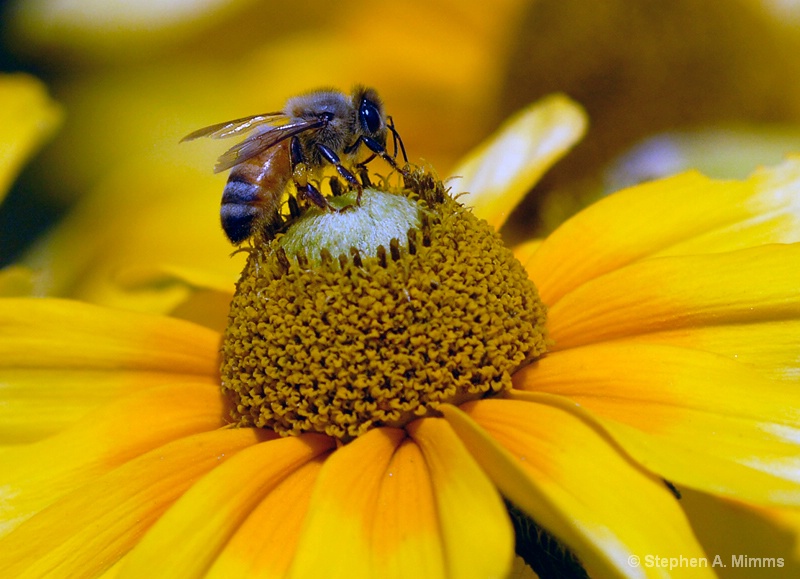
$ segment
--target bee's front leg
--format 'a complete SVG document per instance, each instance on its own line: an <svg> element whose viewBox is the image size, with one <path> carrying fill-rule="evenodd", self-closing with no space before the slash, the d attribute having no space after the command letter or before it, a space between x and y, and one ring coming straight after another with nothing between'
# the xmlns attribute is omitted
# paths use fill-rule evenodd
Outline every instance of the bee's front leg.
<svg viewBox="0 0 800 579"><path fill-rule="evenodd" d="M406 176L410 173L404 168L400 167L394 158L395 157L390 156L383 145L374 139L366 136L362 136L361 140L368 149L388 163L391 167L400 173L401 175ZM403 147L403 154L405 158L405 150Z"/></svg>

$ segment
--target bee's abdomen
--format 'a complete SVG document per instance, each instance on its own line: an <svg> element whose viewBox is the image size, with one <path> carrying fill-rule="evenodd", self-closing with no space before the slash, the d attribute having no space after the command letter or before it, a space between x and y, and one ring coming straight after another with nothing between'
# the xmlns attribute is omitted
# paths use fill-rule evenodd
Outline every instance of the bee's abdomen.
<svg viewBox="0 0 800 579"><path fill-rule="evenodd" d="M260 215L262 211L259 206L259 199L260 187L240 179L232 173L223 191L220 213L222 227L227 236L232 243L238 244L250 237L256 220Z"/></svg>
<svg viewBox="0 0 800 579"><path fill-rule="evenodd" d="M253 235L258 227L271 238L271 232L281 221L279 213L281 195L291 176L291 171L287 145L280 143L257 156L233 167L223 192L220 213L222 226L227 236L233 244L239 244Z"/></svg>

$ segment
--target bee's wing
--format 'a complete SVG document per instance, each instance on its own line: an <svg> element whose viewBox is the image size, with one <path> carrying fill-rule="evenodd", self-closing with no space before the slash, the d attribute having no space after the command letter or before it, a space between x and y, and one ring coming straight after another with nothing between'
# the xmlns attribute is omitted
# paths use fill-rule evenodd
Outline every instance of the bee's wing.
<svg viewBox="0 0 800 579"><path fill-rule="evenodd" d="M281 112L274 112L255 115L216 124L199 129L187 135L181 139L181 142L192 140L202 137L221 138L225 138L238 135L238 134L249 131L264 124L271 124L282 119L287 119L286 115Z"/></svg>
<svg viewBox="0 0 800 579"><path fill-rule="evenodd" d="M322 127L326 121L322 120L302 120L283 125L267 127L234 146L223 154L218 160L214 170L215 173L221 172L245 161L259 154L282 141L306 131Z"/></svg>

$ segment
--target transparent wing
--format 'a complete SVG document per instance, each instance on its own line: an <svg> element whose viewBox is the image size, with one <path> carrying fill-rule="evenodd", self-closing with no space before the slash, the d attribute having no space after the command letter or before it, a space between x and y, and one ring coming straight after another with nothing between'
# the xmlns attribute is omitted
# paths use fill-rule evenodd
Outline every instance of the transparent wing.
<svg viewBox="0 0 800 579"><path fill-rule="evenodd" d="M280 112L272 112L245 117L208 126L197 130L187 135L181 139L181 142L192 140L202 137L219 138L224 138L235 136L266 124L272 124L279 121L288 119L284 113Z"/></svg>
<svg viewBox="0 0 800 579"><path fill-rule="evenodd" d="M224 153L218 160L214 170L216 173L226 170L255 156L284 140L292 137L308 130L313 130L321 127L327 122L323 120L316 120L310 121L302 120L279 126L272 126L253 134Z"/></svg>

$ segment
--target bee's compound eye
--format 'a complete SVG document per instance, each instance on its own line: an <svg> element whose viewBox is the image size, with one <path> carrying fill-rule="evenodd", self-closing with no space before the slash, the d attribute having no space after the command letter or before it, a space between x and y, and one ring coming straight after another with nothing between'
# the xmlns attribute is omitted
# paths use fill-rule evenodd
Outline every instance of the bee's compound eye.
<svg viewBox="0 0 800 579"><path fill-rule="evenodd" d="M377 105L373 102L366 98L364 98L361 103L359 113L360 121L365 132L372 134L377 133L381 127L381 116Z"/></svg>

